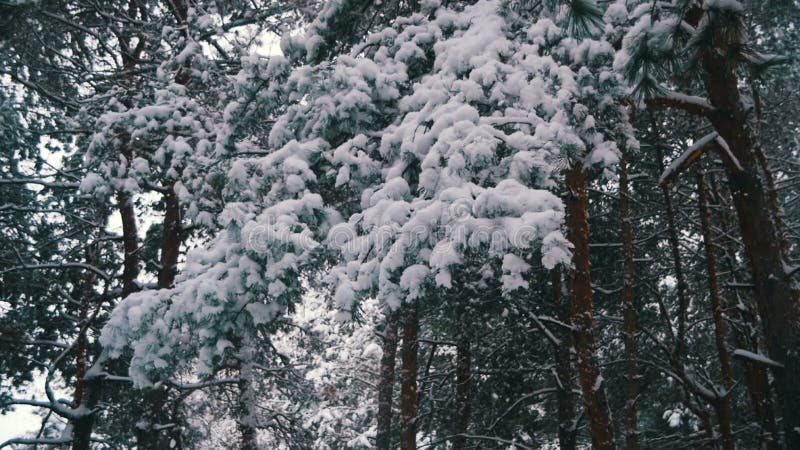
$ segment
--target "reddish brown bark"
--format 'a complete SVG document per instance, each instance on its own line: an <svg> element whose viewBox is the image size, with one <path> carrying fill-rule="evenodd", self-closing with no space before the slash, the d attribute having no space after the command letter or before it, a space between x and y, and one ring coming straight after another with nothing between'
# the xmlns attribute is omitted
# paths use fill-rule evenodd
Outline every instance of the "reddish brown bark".
<svg viewBox="0 0 800 450"><path fill-rule="evenodd" d="M176 402L171 405L175 411L173 416L180 413L178 404L175 400L170 398L169 392L164 386L145 388L144 394L145 412L136 425L136 436L138 445L143 448L160 448L165 445L174 450L180 449L182 441L181 429L174 417L170 417L168 409L171 402ZM158 274L158 289L166 289L172 287L174 280L181 239L180 234L180 212L173 182L165 195L166 209L163 224L163 234L161 246L160 267ZM172 427L163 430L155 429L156 425L172 423ZM174 445L170 446L173 441Z"/></svg>
<svg viewBox="0 0 800 450"><path fill-rule="evenodd" d="M95 418L95 414L86 414L72 421L73 431L72 450L89 450L91 445L91 436ZM86 379L84 384L85 388L82 397L82 406L89 408L94 408L100 400L102 385L99 379Z"/></svg>
<svg viewBox="0 0 800 450"><path fill-rule="evenodd" d="M380 363L380 377L378 389L378 402L377 425L376 450L391 450L392 401L395 377L396 354L398 339L398 327L396 315L390 312L387 316L383 332L382 356Z"/></svg>
<svg viewBox="0 0 800 450"><path fill-rule="evenodd" d="M168 390L163 385L145 388L144 394L145 412L136 425L135 433L138 445L143 448L162 448L181 449L183 441L181 421L180 399L171 398ZM167 187L164 194L165 210L162 226L162 236L157 284L159 289L168 289L173 287L181 243L181 214L179 202L175 190L175 183L173 180ZM186 4L181 0L167 0L166 5L174 15L177 26L183 27L183 35L187 36L186 22L188 12ZM189 82L188 60L175 76L175 83L185 85ZM251 433L245 429L240 444L244 445L255 438L255 429ZM171 423L171 427L163 429L156 428L156 426ZM250 384L243 382L245 387Z"/></svg>
<svg viewBox="0 0 800 450"><path fill-rule="evenodd" d="M773 373L784 426L786 446L790 448L800 448L800 383L793 381L793 375L800 372L800 289L787 275L785 243L774 211L778 207L768 197L759 173L757 141L747 119L747 110L740 97L738 67L728 59L731 48L741 48L744 32L729 32L736 24L731 23L712 29L708 46L702 51L700 61L705 74L705 89L713 109L700 112L691 111L681 105L668 105L707 117L725 144L719 153L724 164L738 219L742 241L753 278L758 307L770 358L778 362L782 367L770 367ZM710 10L692 7L683 18L695 26L704 14L718 14Z"/></svg>
<svg viewBox="0 0 800 450"><path fill-rule="evenodd" d="M122 281L122 299L139 289L136 283L139 270L138 243L135 212L130 194L123 191L116 191L117 201L122 221L123 233L123 249L124 253ZM83 367L78 366L80 380L76 386L75 400L80 402L80 406L89 410L93 410L101 399L103 383L102 379L96 377L86 378L86 349L85 334L81 334L77 345L80 358L83 362ZM71 448L75 450L89 450L91 443L91 437L95 420L95 414L93 413L78 418L72 421L73 437ZM123 155L129 163L133 159L126 144L123 150Z"/></svg>
<svg viewBox="0 0 800 450"><path fill-rule="evenodd" d="M588 197L586 176L579 162L566 171L566 181L568 192L566 204L568 240L573 244L573 268L570 282L571 314L577 357L578 378L590 427L593 448L603 450L615 448L613 433L602 377L596 360L593 312L593 291L591 285L588 212Z"/></svg>
<svg viewBox="0 0 800 450"><path fill-rule="evenodd" d="M86 331L80 331L75 346L75 388L73 396L73 406L77 407L82 403L86 386L86 382L85 378L87 367L87 352ZM82 296L77 317L79 329L83 329L88 319L88 314L94 293L94 286L97 277L95 273L91 271L87 271L84 281ZM86 263L95 267L98 264L96 250L90 245L86 250Z"/></svg>
<svg viewBox="0 0 800 450"><path fill-rule="evenodd" d="M778 450L780 447L776 440L778 435L774 415L773 407L770 400L769 386L767 372L763 366L746 361L743 365L743 379L754 415L762 428L762 438L765 448L769 450ZM723 207L717 209L715 220L723 230L731 230L729 211L730 204L720 191L712 173L708 173L710 192L715 204ZM736 242L730 241L724 246L725 252L726 269L731 273L731 281L737 283L740 279L736 274L738 267L736 255ZM732 336L737 348L747 349L756 353L758 352L757 346L750 343L747 335L737 327L732 327ZM738 321L754 329L758 326L757 319L752 315L738 308L731 309L736 315ZM733 293L737 304L745 304L740 295L738 289L734 289ZM753 304L758 303L754 299Z"/></svg>
<svg viewBox="0 0 800 450"><path fill-rule="evenodd" d="M781 210L780 199L777 186L766 156L761 146L758 144L753 147L766 184L767 194L770 204L772 214L776 229L781 242L782 251L785 253L789 251L789 245L788 238L786 234L786 227Z"/></svg>
<svg viewBox="0 0 800 450"><path fill-rule="evenodd" d="M82 405L96 405L99 395L98 381L86 380L86 374L88 361L86 332L80 330L75 347L75 358L76 372L75 389L73 397L73 404L76 408ZM89 448L94 419L94 413L73 421L73 437L72 448L76 450L84 450ZM84 282L81 303L78 315L78 327L83 330L85 325L93 296L96 279L95 273L88 270ZM92 265L97 265L97 255L94 248L90 247L86 249L86 263Z"/></svg>
<svg viewBox="0 0 800 450"><path fill-rule="evenodd" d="M620 206L624 271L622 298L624 311L624 321L623 328L626 357L626 404L625 408L626 420L626 445L628 450L638 450L640 447L638 427L638 411L637 404L640 393L639 378L638 356L636 339L637 329L637 315L634 302L635 296L634 288L635 278L633 231L631 219L630 193L627 162L624 157L620 163L619 185L620 193Z"/></svg>
<svg viewBox="0 0 800 450"><path fill-rule="evenodd" d="M416 450L416 422L418 414L417 374L418 370L418 338L419 326L416 305L408 304L404 306L403 323L403 337L401 353L402 364L401 371L400 427L400 450Z"/></svg>
<svg viewBox="0 0 800 450"><path fill-rule="evenodd" d="M123 256L122 290L121 295L122 299L139 290L136 280L139 273L139 255L138 232L133 197L129 192L119 189L116 193L117 208L120 214L122 228ZM89 450L92 432L95 418L95 414L90 414L73 421L73 433L72 450ZM94 377L90 379L85 379L82 397L82 406L90 410L94 409L100 400L103 382L101 378ZM124 73L135 67L138 61L138 55L142 50L145 41L141 40L132 54L122 50L121 55L123 62ZM133 160L133 151L130 140L130 136L124 134L120 139L122 143L120 153L129 168ZM127 87L131 81L128 74L121 76L121 85ZM127 107L131 106L129 99L123 97L122 102ZM131 17L137 16L134 10ZM131 9L136 6L132 2Z"/></svg>
<svg viewBox="0 0 800 450"><path fill-rule="evenodd" d="M787 448L800 448L800 385L793 378L800 370L800 290L788 277L786 271L787 261L781 236L758 172L753 135L739 104L738 79L734 70L714 56L708 51L704 63L708 76L706 86L712 103L718 110L709 118L717 131L727 144L739 165L726 164L729 185L738 217L742 240L751 269L758 301L758 310L763 326L770 358L780 363L783 368L772 368L782 414Z"/></svg>
<svg viewBox="0 0 800 450"><path fill-rule="evenodd" d="M163 289L172 287L177 269L177 264L181 242L181 226L180 207L177 196L174 189L176 185L172 182L164 196L165 206L165 213L162 226L163 232L160 259L160 267L158 275L158 288Z"/></svg>
<svg viewBox="0 0 800 450"><path fill-rule="evenodd" d="M559 345L554 344L555 371L557 391L557 406L559 449L564 450L575 450L577 439L576 409L573 392L574 386L570 350L574 346L571 332L563 332L558 335L561 341ZM557 267L551 271L551 276L553 300L559 320L566 324L570 323L569 307L562 294L561 270Z"/></svg>
<svg viewBox="0 0 800 450"><path fill-rule="evenodd" d="M139 289L136 282L139 272L139 256L138 233L136 217L132 193L119 189L116 193L117 206L120 213L123 232L123 249L124 253L122 285L123 283L122 299ZM121 50L121 56L123 63L123 74L120 81L121 85L126 88L130 87L131 81L130 71L134 69L138 63L138 57L144 46L144 40L140 39L139 43L133 53L128 51L129 44L124 44L124 40L120 40ZM129 169L134 157L131 138L126 134L121 137L121 144L120 152ZM128 109L133 106L130 97L124 95L121 101ZM131 2L129 11L130 17L137 17L135 2Z"/></svg>
<svg viewBox="0 0 800 450"><path fill-rule="evenodd" d="M175 181L173 180L169 185L164 195L165 211L162 226L163 233L160 256L160 268L158 276L158 282L159 288L163 289L172 287L177 269L177 264L181 242L181 212L179 202L175 190ZM188 38L187 20L188 16L188 7L184 0L165 0L166 5L172 13L178 27L182 27L182 34L184 38ZM191 61L186 60L175 76L175 83L184 86L190 82L190 70Z"/></svg>
<svg viewBox="0 0 800 450"><path fill-rule="evenodd" d="M124 257L123 264L122 285L122 298L126 297L130 294L139 290L136 282L139 272L138 240L136 219L132 197L132 195L124 191L117 191L116 196L122 224L122 233Z"/></svg>
<svg viewBox="0 0 800 450"><path fill-rule="evenodd" d="M730 393L734 385L731 364L731 358L727 346L727 327L723 313L722 303L718 283L716 269L716 258L708 208L708 194L702 170L697 169L697 179L700 215L706 262L710 299L715 328L715 341L724 386L728 394L717 400L714 406L718 416L722 447L729 450L736 448L732 430L732 417L730 399Z"/></svg>
<svg viewBox="0 0 800 450"><path fill-rule="evenodd" d="M680 362L683 358L685 352L686 342L686 324L687 318L688 298L686 292L687 286L684 273L682 259L680 251L680 244L672 200L668 187L664 186L662 189L662 193L665 209L667 224L668 238L675 271L676 285L678 300L677 323L677 331L675 351L675 358ZM660 146L657 146L657 155L663 172L663 157Z"/></svg>

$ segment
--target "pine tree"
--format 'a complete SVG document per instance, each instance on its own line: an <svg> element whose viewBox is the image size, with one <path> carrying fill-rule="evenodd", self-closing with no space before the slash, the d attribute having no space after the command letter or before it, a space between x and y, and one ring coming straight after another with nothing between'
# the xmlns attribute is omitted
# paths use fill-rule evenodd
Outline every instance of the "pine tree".
<svg viewBox="0 0 800 450"><path fill-rule="evenodd" d="M787 376L800 361L793 349L798 347L800 337L794 324L800 319L800 292L786 272L788 254L775 202L771 201L760 171L758 154L763 151L752 126L752 114L745 105L753 101L739 88L740 70L749 67L759 68L774 64L780 60L760 52L755 43L748 40L745 25L749 12L740 2L698 2L689 1L677 9L668 9L658 6L651 8L648 1L633 10L630 17L635 24L631 26L615 65L636 87L636 93L652 108L673 108L707 119L715 131L706 138L711 141L709 148L724 163L738 218L742 238L755 286L758 308L771 358L785 368L773 370L784 422L786 443L790 447L800 445L800 436L793 430L797 427L796 410L800 396ZM688 75L676 81L676 88L694 89L690 93L701 91L708 98L674 93L659 84L665 78L673 75L677 69Z"/></svg>

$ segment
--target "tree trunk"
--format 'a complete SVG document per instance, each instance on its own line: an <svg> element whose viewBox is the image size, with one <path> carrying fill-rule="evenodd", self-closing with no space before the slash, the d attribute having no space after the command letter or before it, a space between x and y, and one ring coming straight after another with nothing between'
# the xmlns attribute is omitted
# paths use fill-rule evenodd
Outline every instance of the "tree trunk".
<svg viewBox="0 0 800 450"><path fill-rule="evenodd" d="M255 399L255 393L252 386L253 378L253 367L251 363L243 360L239 373L239 380L238 385L239 393L237 426L240 436L239 449L244 450L258 450L257 435L257 431L253 406Z"/></svg>
<svg viewBox="0 0 800 450"><path fill-rule="evenodd" d="M789 243L780 203L780 199L777 186L766 156L763 151L761 145L755 145L754 150L766 184L768 197L776 230L781 243L781 247L784 254L788 254L789 248Z"/></svg>
<svg viewBox="0 0 800 450"><path fill-rule="evenodd" d="M122 229L123 249L124 253L122 282L123 286L121 298L125 299L131 293L138 291L138 286L136 282L139 272L139 250L137 225L132 193L119 189L116 193L117 205L120 214ZM120 151L128 170L134 158L130 135L124 135L122 139L122 145ZM132 70L138 62L123 51L123 66L126 71ZM127 87L130 83L130 75L124 74L120 83ZM132 103L128 97L123 97L122 102L127 108L132 108ZM136 17L135 13L130 17Z"/></svg>
<svg viewBox="0 0 800 450"><path fill-rule="evenodd" d="M419 326L416 305L406 303L404 307L401 375L402 376L400 410L400 450L416 450L416 423L418 412L417 376L418 366L418 338Z"/></svg>
<svg viewBox="0 0 800 450"><path fill-rule="evenodd" d="M732 418L730 400L730 394L734 386L731 364L731 358L726 344L727 338L727 328L723 312L722 303L719 291L716 268L716 258L708 209L708 195L702 170L698 168L696 175L697 179L700 215L705 254L710 297L715 329L715 339L723 382L725 388L728 394L716 401L715 407L718 417L723 449L729 450L735 449L735 442L732 432Z"/></svg>
<svg viewBox="0 0 800 450"><path fill-rule="evenodd" d="M142 416L135 424L135 435L138 448L144 449L171 448L166 437L166 433L156 427L159 425L166 425L169 421L166 414L168 395L167 390L161 386L155 386L147 389L143 392L144 406L145 410Z"/></svg>
<svg viewBox="0 0 800 450"><path fill-rule="evenodd" d="M775 222L769 201L759 175L753 135L739 101L738 78L734 69L709 51L704 58L704 65L708 76L706 86L710 99L716 109L709 117L716 130L723 139L735 161L724 159L728 182L737 214L743 243L752 272L759 310L770 358L783 366L772 368L783 420L787 448L800 448L800 385L793 377L800 372L800 289L786 274L787 260L780 232Z"/></svg>
<svg viewBox="0 0 800 450"><path fill-rule="evenodd" d="M687 286L683 269L683 265L680 250L680 244L672 200L669 192L669 188L663 187L662 192L665 208L668 230L668 239L672 256L675 272L678 301L677 330L675 356L676 360L681 363L685 354L686 340L686 328L688 301L686 292ZM663 173L664 168L663 163L663 155L659 146L657 146L657 153L660 169Z"/></svg>
<svg viewBox="0 0 800 450"><path fill-rule="evenodd" d="M470 393L471 379L471 342L463 329L456 345L456 382L455 391L456 407L453 433L454 437L452 441L453 446L453 450L465 450L467 447L467 440L466 436L470 420L471 408L471 397Z"/></svg>
<svg viewBox="0 0 800 450"><path fill-rule="evenodd" d="M78 315L79 319L78 326L80 330L75 347L75 364L76 368L75 379L75 388L73 398L73 405L76 409L81 405L90 405L93 409L99 399L98 381L86 380L87 362L87 348L85 324L94 294L94 286L96 279L94 272L87 271L84 283L80 309ZM94 419L93 413L72 421L73 433L72 450L84 450L89 449ZM90 246L86 251L86 262L90 265L97 265L97 255L94 248Z"/></svg>
<svg viewBox="0 0 800 450"><path fill-rule="evenodd" d="M573 346L572 334L568 331L559 334L561 345L554 345L555 370L557 390L557 405L559 449L564 450L576 450L577 429L575 405L573 392L574 386L570 350ZM558 267L551 270L551 277L553 293L553 299L559 320L565 323L570 324L569 305L565 302L562 293L561 271Z"/></svg>
<svg viewBox="0 0 800 450"><path fill-rule="evenodd" d="M144 389L145 416L136 424L137 444L142 448L169 448L176 449L182 447L182 427L179 422L180 410L180 403L171 398L165 387L156 386ZM181 241L181 228L180 207L175 190L175 182L171 181L164 196L165 212L162 224L162 240L160 250L160 267L158 272L157 283L159 289L168 289L173 287ZM166 5L172 11L178 26L184 27L184 36L188 36L186 28L187 6L180 0L168 0ZM188 72L181 68L175 76L175 83L185 86L189 81ZM171 427L164 430L158 429L157 425L171 423Z"/></svg>
<svg viewBox="0 0 800 450"><path fill-rule="evenodd" d="M136 424L135 434L138 446L143 449L156 448L166 445L166 448L177 449L182 441L180 425L174 416L180 415L179 406L172 405L173 414L167 413L171 400L168 392L164 386L146 387L143 395L145 410L144 415ZM169 289L173 285L181 240L180 233L180 213L179 206L173 183L169 188L164 197L166 205L165 215L163 221L163 233L161 246L160 265L157 284L159 289ZM171 423L172 427L162 430L156 426ZM170 447L171 441L175 444Z"/></svg>
<svg viewBox="0 0 800 450"><path fill-rule="evenodd" d="M72 422L73 429L72 444L72 450L90 450L91 438L95 416L93 413L81 416ZM101 380L97 378L85 379L85 389L82 400L82 406L91 410L96 407L100 399L102 387Z"/></svg>
<svg viewBox="0 0 800 450"><path fill-rule="evenodd" d="M376 450L391 450L392 403L393 391L395 379L395 374L396 354L398 339L398 327L396 313L387 313L383 334L382 355L380 363L380 377L378 389L378 401Z"/></svg>
<svg viewBox="0 0 800 450"><path fill-rule="evenodd" d="M777 427L775 420L773 406L770 400L769 383L766 370L763 366L746 360L743 364L743 377L754 414L762 428L762 437L764 445L767 450L779 450ZM726 208L720 208L716 218L723 231L733 229L729 221L730 217L728 213L730 205L720 191L712 173L709 173L711 193L715 203ZM736 272L739 266L736 255L738 244L734 241L730 241L725 247L725 257L727 268L731 274L731 281L735 283L739 281ZM750 336L741 331L738 327L732 327L733 337L737 348L746 349L758 353L757 342L751 343ZM758 326L757 319L751 314L737 308L733 308L738 320L754 329ZM734 288L734 293L737 304L745 304L740 297L738 289ZM752 304L758 304L756 299Z"/></svg>
<svg viewBox="0 0 800 450"><path fill-rule="evenodd" d="M87 346L86 331L80 331L75 346L75 388L73 398L73 406L77 408L82 403L85 390L85 378L87 367ZM77 325L79 330L83 330L87 320L90 307L94 294L94 286L97 277L95 273L91 271L87 271L85 276L81 301L78 313L78 321ZM98 266L96 250L92 245L86 248L86 264L93 266Z"/></svg>
<svg viewBox="0 0 800 450"><path fill-rule="evenodd" d="M638 415L637 404L640 393L638 359L636 337L637 329L636 325L637 315L634 302L635 294L634 288L635 278L633 231L631 220L630 194L627 162L624 157L620 163L620 212L622 220L622 242L624 265L624 273L622 297L624 310L624 335L626 358L626 445L628 450L636 450L640 449L638 429Z"/></svg>
<svg viewBox="0 0 800 450"><path fill-rule="evenodd" d="M593 291L591 286L588 211L588 197L586 177L581 163L576 163L565 173L568 192L566 205L567 215L568 240L573 244L573 270L571 274L571 322L575 329L575 343L579 381L589 422L593 448L601 450L612 450L615 446L602 377L596 360L593 312Z"/></svg>
<svg viewBox="0 0 800 450"><path fill-rule="evenodd" d="M748 393L753 413L762 429L762 441L766 450L779 450L777 426L775 422L774 411L770 396L769 382L766 369L762 365L746 360L743 364L743 380ZM733 327L733 338L737 347L758 353L757 345L744 333L736 327ZM738 313L736 319L749 327L753 328L757 326L752 316L736 308L732 310ZM727 256L729 270L733 273L737 265L733 256ZM735 292L737 304L744 304L740 298L739 293ZM731 281L737 282L736 276ZM723 224L723 229L727 229Z"/></svg>
<svg viewBox="0 0 800 450"><path fill-rule="evenodd" d="M181 226L180 207L177 196L174 189L176 183L172 182L164 196L165 206L165 214L163 220L163 233L160 256L160 267L158 275L158 285L159 289L167 289L173 286L175 275L177 271L177 263L180 249L181 239Z"/></svg>
<svg viewBox="0 0 800 450"><path fill-rule="evenodd" d="M118 208L120 213L122 226L124 259L123 261L122 288L122 298L126 297L130 294L137 291L138 287L136 281L139 271L139 259L138 254L139 250L138 241L137 227L132 195L123 191L117 191L116 195ZM125 156L129 162L133 159L126 153Z"/></svg>
<svg viewBox="0 0 800 450"><path fill-rule="evenodd" d="M780 240L773 234L775 230L764 206L756 197L757 183L752 175L744 174L729 175L729 183L734 196L734 202L739 219L742 238L755 286L758 311L763 327L770 358L783 364L784 368L773 368L776 389L783 417L787 448L800 448L800 433L792 430L800 430L800 386L792 379L793 374L800 373L800 358L797 353L800 348L800 313L798 305L800 298L795 287L787 278L780 249ZM759 404L767 399L759 393ZM755 383L762 386L765 379ZM755 373L756 380L762 377Z"/></svg>
<svg viewBox="0 0 800 450"><path fill-rule="evenodd" d="M139 271L138 238L135 212L132 197L129 193L120 190L116 192L117 202L122 224L124 257L123 261L122 290L121 298L123 299L139 289L136 281ZM73 422L73 433L72 450L89 450L92 431L96 414L92 413L81 417ZM89 411L94 410L99 402L101 397L103 382L102 378L96 377L87 378L85 371L82 377L84 381L80 384L81 394L81 406ZM128 164L132 161L132 154L131 149L126 142L121 151ZM84 346L85 353L85 343L78 343ZM84 335L79 339L85 339Z"/></svg>

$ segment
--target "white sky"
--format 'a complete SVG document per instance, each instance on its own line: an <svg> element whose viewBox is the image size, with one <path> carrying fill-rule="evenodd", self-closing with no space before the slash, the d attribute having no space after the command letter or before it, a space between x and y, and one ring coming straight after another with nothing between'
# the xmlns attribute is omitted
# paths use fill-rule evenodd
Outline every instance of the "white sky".
<svg viewBox="0 0 800 450"><path fill-rule="evenodd" d="M17 406L12 413L5 415L0 415L0 444L11 438L24 437L30 433L36 433L41 425L41 417L33 413L39 408L27 406ZM42 375L34 378L34 385L28 390L26 394L20 394L16 397L29 399L33 398L42 399L46 397L44 393L44 383Z"/></svg>
<svg viewBox="0 0 800 450"><path fill-rule="evenodd" d="M23 437L31 433L37 432L41 424L41 418L33 413L36 408L24 406L15 407L15 411L6 415L0 416L0 443L4 442L12 438Z"/></svg>

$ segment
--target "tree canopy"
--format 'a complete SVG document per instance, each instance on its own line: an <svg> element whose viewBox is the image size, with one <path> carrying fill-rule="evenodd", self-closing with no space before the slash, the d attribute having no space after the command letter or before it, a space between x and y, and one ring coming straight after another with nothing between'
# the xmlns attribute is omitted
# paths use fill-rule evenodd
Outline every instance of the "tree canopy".
<svg viewBox="0 0 800 450"><path fill-rule="evenodd" d="M796 63L798 5L793 1L397 0L256 1L220 0L0 2L0 413L0 423L31 407L43 420L0 443L0 447L144 448L453 448L797 448L800 444L800 386L791 378L800 368L800 292L797 248L798 146Z"/></svg>

